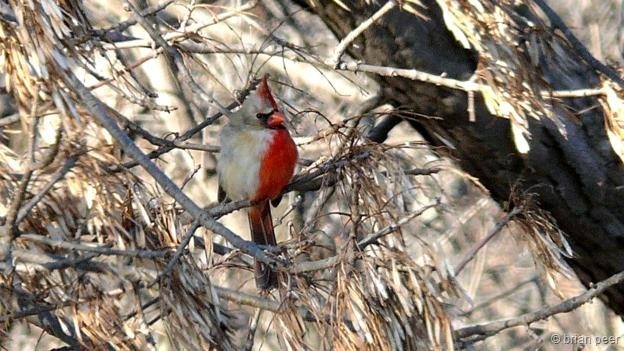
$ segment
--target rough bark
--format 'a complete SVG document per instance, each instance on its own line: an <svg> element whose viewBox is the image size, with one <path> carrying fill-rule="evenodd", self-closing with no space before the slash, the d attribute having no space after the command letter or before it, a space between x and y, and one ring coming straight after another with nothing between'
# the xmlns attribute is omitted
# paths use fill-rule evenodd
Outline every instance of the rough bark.
<svg viewBox="0 0 624 351"><path fill-rule="evenodd" d="M561 115L592 108L577 115L579 121L564 117L567 136L562 135L554 124L546 120L530 119L531 149L527 155L518 154L514 145L508 120L490 115L478 97L476 103L476 121L470 123L467 111L467 97L465 93L401 78L375 77L382 87L386 101L422 114L442 117L441 120L425 119L411 123L434 145L448 146L449 141L455 147L447 149L466 171L479 178L497 201L507 201L513 189L535 193L543 209L550 211L560 228L567 234L576 256L569 261L585 285L602 280L624 269L624 168L610 146L605 130L602 112L594 98L569 99L554 110ZM422 1L426 8L422 10L428 21L396 8L361 35L351 47L349 53L355 58L368 64L417 69L435 74L445 73L451 78L466 79L472 75L476 67L477 55L461 48L444 25L441 11L435 1ZM376 11L379 5L362 1L343 1L352 11L346 11L331 1L325 1L319 6L308 8L320 17L337 37L341 38ZM576 62L563 64L544 61L539 69L545 79L555 89L574 89L594 87L600 82L596 73L580 59ZM603 298L616 313L624 316L624 285L621 284L607 291ZM309 7L305 0L294 0L302 6Z"/></svg>

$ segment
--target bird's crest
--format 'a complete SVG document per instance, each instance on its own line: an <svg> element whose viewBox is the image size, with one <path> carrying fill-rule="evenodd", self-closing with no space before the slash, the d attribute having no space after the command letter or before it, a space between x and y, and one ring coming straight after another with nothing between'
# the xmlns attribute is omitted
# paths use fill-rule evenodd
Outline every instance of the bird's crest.
<svg viewBox="0 0 624 351"><path fill-rule="evenodd" d="M269 75L265 74L260 82L256 92L258 99L264 106L262 106L261 110L264 110L266 106L266 108L275 110L279 111L278 106L272 94L268 85L268 79Z"/></svg>

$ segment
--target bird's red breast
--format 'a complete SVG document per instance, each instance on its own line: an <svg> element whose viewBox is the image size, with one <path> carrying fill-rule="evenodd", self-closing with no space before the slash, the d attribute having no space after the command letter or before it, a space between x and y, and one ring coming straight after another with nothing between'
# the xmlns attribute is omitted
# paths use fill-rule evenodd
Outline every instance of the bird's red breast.
<svg viewBox="0 0 624 351"><path fill-rule="evenodd" d="M257 191L254 200L273 199L279 196L292 177L294 172L298 155L296 146L287 129L283 128L274 129L273 137L262 158L259 174L259 182Z"/></svg>

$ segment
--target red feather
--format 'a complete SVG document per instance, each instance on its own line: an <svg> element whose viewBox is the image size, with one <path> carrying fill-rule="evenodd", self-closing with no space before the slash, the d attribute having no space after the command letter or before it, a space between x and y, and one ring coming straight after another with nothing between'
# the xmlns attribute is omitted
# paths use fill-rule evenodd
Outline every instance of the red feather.
<svg viewBox="0 0 624 351"><path fill-rule="evenodd" d="M274 131L273 137L262 159L259 174L259 185L253 200L261 202L248 210L248 217L253 242L263 245L276 245L276 240L272 220L269 201L279 197L281 193L292 177L295 168L298 155L296 146L288 131L284 128L279 128ZM255 274L257 287L262 290L268 290L277 286L278 280L277 273L264 264L256 261Z"/></svg>
<svg viewBox="0 0 624 351"><path fill-rule="evenodd" d="M291 179L295 168L298 155L295 143L286 129L276 129L273 137L263 157L259 174L260 182L254 200L258 201L266 199L274 199L278 197Z"/></svg>
<svg viewBox="0 0 624 351"><path fill-rule="evenodd" d="M267 79L268 75L265 75L262 79L257 89L257 95L263 100L269 103L273 109L278 110L279 110L278 106L271 93L268 84Z"/></svg>
<svg viewBox="0 0 624 351"><path fill-rule="evenodd" d="M268 200L265 200L260 203L248 209L248 217L252 239L256 243L262 245L274 246L277 244L274 232L269 202ZM277 273L264 264L257 261L255 263L255 272L256 286L262 290L268 290L276 286L278 281Z"/></svg>

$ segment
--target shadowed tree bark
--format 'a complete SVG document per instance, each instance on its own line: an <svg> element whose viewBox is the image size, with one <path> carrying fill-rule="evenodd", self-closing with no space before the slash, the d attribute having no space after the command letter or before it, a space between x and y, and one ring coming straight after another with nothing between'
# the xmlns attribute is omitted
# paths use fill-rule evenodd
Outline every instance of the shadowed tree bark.
<svg viewBox="0 0 624 351"><path fill-rule="evenodd" d="M624 269L624 170L620 160L611 148L605 129L604 112L596 98L573 98L553 102L552 111L559 115L562 125L558 126L550 119L529 118L530 150L525 156L516 151L509 120L490 115L480 95L475 93L475 120L470 122L467 93L403 78L375 76L383 91L384 101L420 114L443 117L439 119L423 119L409 122L434 146L444 146L466 171L479 178L497 201L507 201L513 191L534 193L542 208L550 212L561 229L567 234L575 255L569 262L585 285L604 279ZM367 64L419 70L466 81L476 71L478 55L462 48L445 26L441 10L436 1L422 0L421 18L396 7L360 35L348 51L354 58ZM322 5L311 6L304 0L295 0L298 4L317 14L340 40L381 7L373 2L343 0L350 12L331 1L321 1ZM537 72L555 91L596 87L601 80L595 70L581 59L563 63L541 57ZM621 283L602 297L617 314L624 315L624 287ZM380 143L384 140L388 130L396 126L396 121L386 120L373 131L374 139ZM525 7L518 7L514 15L531 18L531 12Z"/></svg>

